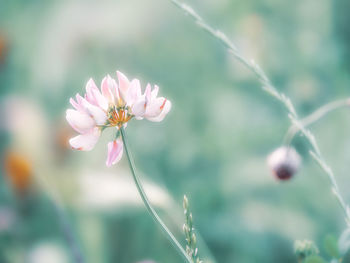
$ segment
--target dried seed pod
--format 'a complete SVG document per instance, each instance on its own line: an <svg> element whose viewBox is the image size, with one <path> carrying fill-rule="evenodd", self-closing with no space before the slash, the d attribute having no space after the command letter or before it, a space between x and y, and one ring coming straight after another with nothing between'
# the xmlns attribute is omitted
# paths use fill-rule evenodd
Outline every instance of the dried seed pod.
<svg viewBox="0 0 350 263"><path fill-rule="evenodd" d="M287 180L291 178L299 169L301 163L301 159L299 155L294 148L288 147L281 147L272 152L268 157L267 162L270 169L277 179L282 180Z"/></svg>

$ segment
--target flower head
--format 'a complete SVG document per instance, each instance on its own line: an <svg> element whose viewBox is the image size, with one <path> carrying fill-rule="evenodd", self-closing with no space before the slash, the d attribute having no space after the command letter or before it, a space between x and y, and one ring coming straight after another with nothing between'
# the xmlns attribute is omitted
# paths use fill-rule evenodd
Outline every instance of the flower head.
<svg viewBox="0 0 350 263"><path fill-rule="evenodd" d="M70 102L74 109L68 109L66 112L66 118L71 127L81 135L70 139L69 143L74 149L79 150L88 151L93 149L104 129L110 127L114 127L118 130L122 127L126 127L127 122L133 118L140 120L145 118L151 121L158 122L162 121L171 108L171 102L163 97L158 97L159 86L154 85L153 91L150 84L147 85L143 94L142 93L140 81L137 79L130 80L122 73L117 71L118 82L108 75L102 80L100 90L91 78L86 85L86 92L84 96L77 94L75 98L71 98ZM123 144L119 137L118 131L116 138L108 144L108 157L106 163L108 167L114 164L121 159L123 151Z"/></svg>
<svg viewBox="0 0 350 263"><path fill-rule="evenodd" d="M278 179L283 180L287 180L291 178L299 169L301 163L301 159L299 155L295 150L294 148L286 147L280 147L270 154L267 160L269 168L270 168L273 173L277 178Z"/></svg>

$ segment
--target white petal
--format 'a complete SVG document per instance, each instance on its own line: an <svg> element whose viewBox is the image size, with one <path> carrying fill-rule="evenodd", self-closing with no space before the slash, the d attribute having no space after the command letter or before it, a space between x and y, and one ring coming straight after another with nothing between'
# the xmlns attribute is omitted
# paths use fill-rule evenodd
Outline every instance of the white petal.
<svg viewBox="0 0 350 263"><path fill-rule="evenodd" d="M86 112L86 109L83 107L82 102L84 99L80 96L81 95L77 93L76 95L76 99L74 101L74 98L70 98L70 102L73 107L77 110L81 112Z"/></svg>
<svg viewBox="0 0 350 263"><path fill-rule="evenodd" d="M92 150L97 142L99 138L100 134L100 130L98 128L94 128L88 133L76 136L76 137L70 139L69 142L72 148L77 150L88 151Z"/></svg>
<svg viewBox="0 0 350 263"><path fill-rule="evenodd" d="M106 112L101 109L100 108L93 105L89 105L87 108L87 109L89 113L95 121L96 124L98 125L102 125L106 124L107 118L108 118Z"/></svg>
<svg viewBox="0 0 350 263"><path fill-rule="evenodd" d="M93 105L86 100L82 98L81 100L81 104L87 114L92 117L96 124L99 125L103 125L105 124L107 120L107 116L106 112L99 107Z"/></svg>
<svg viewBox="0 0 350 263"><path fill-rule="evenodd" d="M79 105L82 105L83 100L85 100L78 92L76 95L76 100Z"/></svg>
<svg viewBox="0 0 350 263"><path fill-rule="evenodd" d="M93 93L95 98L97 102L97 107L98 105L101 109L106 110L108 109L108 102L106 98L101 94L99 90L93 90Z"/></svg>
<svg viewBox="0 0 350 263"><path fill-rule="evenodd" d="M159 88L157 85L154 85L154 88L151 93L152 98L156 98L158 94Z"/></svg>
<svg viewBox="0 0 350 263"><path fill-rule="evenodd" d="M70 98L70 101L69 99L71 105L77 110L80 111L81 109L79 104L72 98Z"/></svg>
<svg viewBox="0 0 350 263"><path fill-rule="evenodd" d="M119 83L119 91L121 98L125 101L130 84L130 82L126 76L122 73L118 71L117 70L117 74Z"/></svg>
<svg viewBox="0 0 350 263"><path fill-rule="evenodd" d="M93 79L91 78L90 78L86 85L86 92L85 97L87 101L95 105L97 105L97 102L93 93L93 90L98 90L98 89Z"/></svg>
<svg viewBox="0 0 350 263"><path fill-rule="evenodd" d="M95 123L93 119L88 115L85 113L70 109L69 108L66 112L66 118L68 122L77 132L81 133L85 133L92 129L95 125Z"/></svg>
<svg viewBox="0 0 350 263"><path fill-rule="evenodd" d="M117 84L115 80L113 79L108 75L102 80L101 86L102 94L105 97L109 103L114 103L114 94L117 89Z"/></svg>
<svg viewBox="0 0 350 263"><path fill-rule="evenodd" d="M92 79L90 79L87 84L86 87L86 93L85 97L88 102L92 104L101 108L102 109L107 110L108 108L108 103L107 99L103 96Z"/></svg>
<svg viewBox="0 0 350 263"><path fill-rule="evenodd" d="M168 113L170 111L171 107L171 102L168 100L167 100L161 113L156 117L151 118L147 118L149 121L158 122L162 121Z"/></svg>
<svg viewBox="0 0 350 263"><path fill-rule="evenodd" d="M93 79L91 78L90 78L87 83L86 86L87 91L88 89L90 90L94 89L98 89L98 88Z"/></svg>
<svg viewBox="0 0 350 263"><path fill-rule="evenodd" d="M138 101L141 96L141 88L140 81L137 79L133 79L130 84L130 88L128 90L126 100L126 104L130 106L131 106L137 101Z"/></svg>
<svg viewBox="0 0 350 263"><path fill-rule="evenodd" d="M144 98L140 98L132 107L132 114L138 119L144 118L143 117L146 111L146 102Z"/></svg>
<svg viewBox="0 0 350 263"><path fill-rule="evenodd" d="M165 105L167 100L165 98L161 97L153 100L152 99L150 103L147 103L145 115L146 118L153 118L158 116L162 111Z"/></svg>
<svg viewBox="0 0 350 263"><path fill-rule="evenodd" d="M145 90L144 94L147 105L148 104L150 103L152 98L151 93L151 85L149 84L147 84Z"/></svg>

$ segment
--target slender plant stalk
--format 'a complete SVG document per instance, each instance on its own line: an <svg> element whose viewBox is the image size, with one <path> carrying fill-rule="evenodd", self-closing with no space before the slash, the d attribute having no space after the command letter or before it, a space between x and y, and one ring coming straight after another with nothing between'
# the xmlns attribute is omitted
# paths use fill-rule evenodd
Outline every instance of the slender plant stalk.
<svg viewBox="0 0 350 263"><path fill-rule="evenodd" d="M41 187L46 193L51 203L56 214L62 231L65 239L71 252L74 262L79 263L85 263L85 260L72 227L65 212L61 201L57 194L50 188L48 183L46 179L38 175L36 177Z"/></svg>
<svg viewBox="0 0 350 263"><path fill-rule="evenodd" d="M128 143L126 137L125 131L123 127L120 128L120 129L123 142L125 151L128 161L131 172L138 191L146 208L151 216L158 225L159 225L163 232L167 237L176 250L180 253L185 261L186 262L193 263L192 259L190 258L171 232L163 222L158 215L154 209L151 205L146 194L140 181L136 173L134 162L130 153Z"/></svg>
<svg viewBox="0 0 350 263"><path fill-rule="evenodd" d="M213 28L205 22L203 18L196 13L190 6L177 0L169 0L187 15L193 19L197 25L218 40L227 50L231 54L248 69L255 74L259 81L262 89L270 95L276 98L286 109L288 113L288 116L291 122L306 138L310 144L312 149L309 152L312 157L316 161L327 176L331 184L331 189L343 210L345 216L345 220L348 226L350 226L350 208L345 202L341 194L333 172L322 156L315 138L313 134L307 129L305 127L298 118L295 108L290 99L285 94L280 92L276 89L260 66L253 61L255 60L249 60L242 55L237 48L224 33Z"/></svg>
<svg viewBox="0 0 350 263"><path fill-rule="evenodd" d="M343 107L349 107L350 105L350 99L348 98L346 99L342 99L334 101L333 101L322 106L312 113L304 118L300 120L301 124L305 127L309 126L310 125L323 118L324 116L333 111ZM284 144L288 146L290 145L294 137L297 133L299 131L297 127L293 125L291 125L286 134L284 140Z"/></svg>
<svg viewBox="0 0 350 263"><path fill-rule="evenodd" d="M73 256L76 263L83 263L85 262L84 258L77 241L76 238L73 233L74 233L71 225L62 207L54 204L54 208L56 212L64 235L67 243L68 243L71 250L72 256Z"/></svg>

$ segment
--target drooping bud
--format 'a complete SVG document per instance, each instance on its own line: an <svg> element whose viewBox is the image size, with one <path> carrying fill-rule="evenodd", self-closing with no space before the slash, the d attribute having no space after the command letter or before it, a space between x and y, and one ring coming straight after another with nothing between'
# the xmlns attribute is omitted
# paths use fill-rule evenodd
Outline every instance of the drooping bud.
<svg viewBox="0 0 350 263"><path fill-rule="evenodd" d="M280 147L268 156L267 162L270 169L276 177L277 179L282 180L287 180L291 178L299 169L301 163L301 159L299 155L294 148L288 147Z"/></svg>

